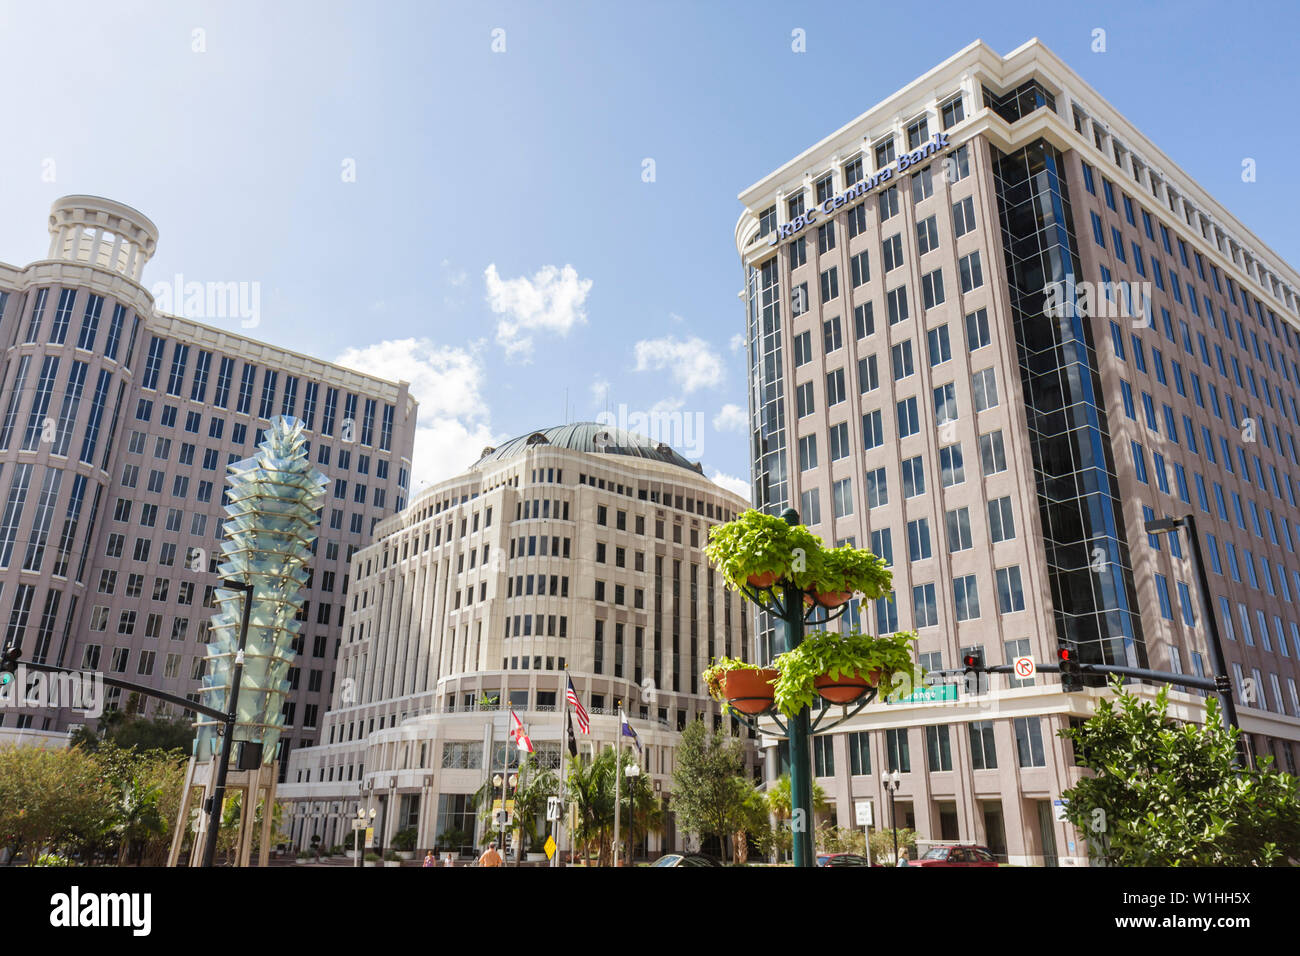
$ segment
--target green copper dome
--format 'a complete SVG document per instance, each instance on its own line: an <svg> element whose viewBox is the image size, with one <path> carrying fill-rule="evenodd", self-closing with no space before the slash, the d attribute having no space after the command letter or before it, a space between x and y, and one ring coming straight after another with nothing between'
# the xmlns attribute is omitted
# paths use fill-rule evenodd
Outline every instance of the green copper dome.
<svg viewBox="0 0 1300 956"><path fill-rule="evenodd" d="M691 462L666 444L655 442L640 434L594 422L583 422L547 428L516 437L497 447L485 449L475 468L517 457L532 445L547 445L594 454L620 454L658 461L678 466L699 474L703 473L699 464Z"/></svg>

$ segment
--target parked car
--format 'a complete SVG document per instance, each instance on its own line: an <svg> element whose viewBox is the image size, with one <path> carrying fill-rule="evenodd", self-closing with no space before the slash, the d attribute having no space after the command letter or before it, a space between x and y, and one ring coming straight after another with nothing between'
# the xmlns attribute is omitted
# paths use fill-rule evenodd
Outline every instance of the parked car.
<svg viewBox="0 0 1300 956"><path fill-rule="evenodd" d="M918 859L909 861L909 866L917 867L932 866L993 867L998 866L997 860L985 847L973 845L935 845L928 850Z"/></svg>
<svg viewBox="0 0 1300 956"><path fill-rule="evenodd" d="M662 856L649 865L653 867L721 867L721 863L715 859L701 854L684 854L673 853Z"/></svg>
<svg viewBox="0 0 1300 956"><path fill-rule="evenodd" d="M816 866L823 867L871 866L866 857L852 853L843 852L841 853L819 854L816 859Z"/></svg>

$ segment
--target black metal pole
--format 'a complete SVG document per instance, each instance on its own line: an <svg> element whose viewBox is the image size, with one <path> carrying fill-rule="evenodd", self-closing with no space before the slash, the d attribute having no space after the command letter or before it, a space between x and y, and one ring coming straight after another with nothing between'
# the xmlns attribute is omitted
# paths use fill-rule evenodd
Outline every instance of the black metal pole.
<svg viewBox="0 0 1300 956"><path fill-rule="evenodd" d="M893 841L893 865L897 868L898 856L898 840L896 814L895 799L895 791L898 784L887 784L890 796L891 826Z"/></svg>
<svg viewBox="0 0 1300 956"><path fill-rule="evenodd" d="M1194 514L1189 513L1179 521L1187 529L1197 569L1198 587L1208 625L1207 630L1214 674L1227 678L1227 669L1217 619L1212 603L1210 587L1202 552ZM1227 727L1240 730L1230 682L1225 690L1220 686L1219 695Z"/></svg>
<svg viewBox="0 0 1300 956"><path fill-rule="evenodd" d="M216 778L208 809L208 827L202 864L205 868L213 865L219 831L220 819L237 716L237 707L242 679L243 661L250 619L253 587L250 583L223 581L225 588L244 592L242 616L239 642L232 679L232 685L229 697L229 709L225 719L223 739ZM251 799L249 805L243 808L244 813L253 812Z"/></svg>

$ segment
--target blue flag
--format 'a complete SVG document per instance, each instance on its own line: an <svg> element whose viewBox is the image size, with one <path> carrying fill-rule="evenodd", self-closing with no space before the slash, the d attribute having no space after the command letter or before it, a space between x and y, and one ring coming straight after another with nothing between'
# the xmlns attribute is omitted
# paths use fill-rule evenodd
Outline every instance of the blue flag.
<svg viewBox="0 0 1300 956"><path fill-rule="evenodd" d="M630 737L635 745L639 755L641 752L641 744L637 734L631 727L626 715L620 707L621 727L621 735L625 737Z"/></svg>

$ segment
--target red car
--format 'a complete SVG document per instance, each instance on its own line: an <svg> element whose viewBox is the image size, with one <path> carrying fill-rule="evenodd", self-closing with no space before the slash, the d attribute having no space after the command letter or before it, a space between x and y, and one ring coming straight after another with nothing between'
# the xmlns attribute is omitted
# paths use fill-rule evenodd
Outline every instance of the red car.
<svg viewBox="0 0 1300 956"><path fill-rule="evenodd" d="M972 845L939 845L932 847L917 860L909 861L908 866L915 867L935 866L976 867L998 867L996 859L986 848Z"/></svg>

